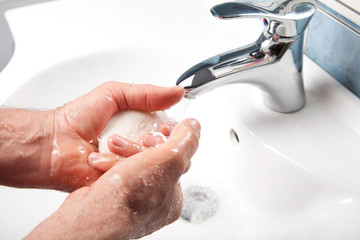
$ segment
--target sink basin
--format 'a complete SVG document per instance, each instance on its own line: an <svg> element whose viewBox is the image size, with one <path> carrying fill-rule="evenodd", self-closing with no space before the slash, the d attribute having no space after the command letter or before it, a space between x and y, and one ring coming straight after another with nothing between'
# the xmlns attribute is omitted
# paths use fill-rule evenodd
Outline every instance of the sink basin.
<svg viewBox="0 0 360 240"><path fill-rule="evenodd" d="M5 18L5 12L11 9L24 6L43 2L48 0L28 0L24 1L20 0L14 0L8 1L4 0L6 1L0 1L0 33L1 37L0 40L0 53L1 51L0 60L0 72L3 70L10 60L13 54L14 50L15 47L13 38L7 22Z"/></svg>
<svg viewBox="0 0 360 240"><path fill-rule="evenodd" d="M360 239L360 233L360 176L360 162L357 158L360 154L360 101L313 62L304 57L304 77L307 100L305 107L296 113L282 114L270 110L263 105L261 94L257 88L243 84L224 86L189 102L185 100L169 111L169 115L179 118L194 117L202 123L202 136L199 149L192 161L191 170L181 178L184 195L184 212L178 221L143 239L255 239ZM251 20L223 22L212 18L208 12L211 6L219 2L204 0L184 0L173 5L164 0L140 1L142 8L137 7L139 3L119 3L114 0L65 0L14 10L8 13L7 17L17 45L13 58L0 75L0 103L6 106L42 109L55 108L91 90L106 80L172 86L182 72L201 60L216 54L248 43L256 38L263 27L257 22ZM68 194L53 191L13 189L0 187L0 236L5 239L21 238L58 207ZM34 25L33 35L26 37L28 24ZM245 28L250 31L233 31L234 27L240 29Z"/></svg>

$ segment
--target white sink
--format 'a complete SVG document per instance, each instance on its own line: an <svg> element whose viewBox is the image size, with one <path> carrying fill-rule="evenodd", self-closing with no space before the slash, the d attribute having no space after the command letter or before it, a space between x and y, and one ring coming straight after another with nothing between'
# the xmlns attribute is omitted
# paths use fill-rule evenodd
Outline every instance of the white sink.
<svg viewBox="0 0 360 240"><path fill-rule="evenodd" d="M191 170L181 179L186 201L182 219L143 239L218 239L296 239L360 239L360 174L360 101L314 63L305 56L304 73L307 103L301 111L290 114L277 113L264 107L259 89L242 84L221 87L192 101L184 112L185 102L169 111L169 115L198 118L202 125L202 136L199 149L193 159ZM181 73L194 64L210 56L245 44L257 38L262 28L257 21L220 21L212 18L209 12L210 6L220 2L211 0L185 0L172 3L164 0L127 2L120 3L114 0L65 0L15 10L6 14L15 39L16 47L13 59L0 75L0 103L11 106L43 109L57 107L89 91L103 82L111 80L172 86ZM0 187L0 238L15 239L22 237L59 206L67 195L53 191L13 189ZM28 36L28 25L33 26L32 35Z"/></svg>

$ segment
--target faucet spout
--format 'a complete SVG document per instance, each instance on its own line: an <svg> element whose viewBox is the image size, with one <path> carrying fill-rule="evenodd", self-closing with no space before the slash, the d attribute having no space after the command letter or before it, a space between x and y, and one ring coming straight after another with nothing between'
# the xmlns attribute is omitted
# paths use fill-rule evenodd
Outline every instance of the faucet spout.
<svg viewBox="0 0 360 240"><path fill-rule="evenodd" d="M275 20L263 18L265 29L256 42L249 45L239 48L217 55L199 63L189 69L180 76L176 84L184 86L187 98L193 98L214 89L226 84L241 83L247 83L257 86L263 93L264 102L266 106L275 111L285 113L295 112L302 108L305 104L305 93L303 83L302 71L303 59L304 33L304 25L308 24L315 10L313 3L306 2L306 8L301 2L301 16L305 16L302 23L290 24L300 20L299 16L294 20L287 20L286 24L279 21L280 17ZM242 12L246 5L238 2L219 5L221 9L230 9L231 15L239 8ZM299 28L295 29L284 29L284 26L289 27L302 25L300 33ZM216 12L213 7L212 12ZM296 14L295 10L292 15Z"/></svg>
<svg viewBox="0 0 360 240"><path fill-rule="evenodd" d="M269 39L262 35L257 41L247 46L230 51L210 58L194 66L181 75L177 81L177 85L181 84L185 88L186 98L192 98L227 84L242 83L253 84L262 90L265 105L278 112L282 112L287 113L296 111L302 108L305 103L305 95L302 76L302 58L303 36L296 41L280 40Z"/></svg>

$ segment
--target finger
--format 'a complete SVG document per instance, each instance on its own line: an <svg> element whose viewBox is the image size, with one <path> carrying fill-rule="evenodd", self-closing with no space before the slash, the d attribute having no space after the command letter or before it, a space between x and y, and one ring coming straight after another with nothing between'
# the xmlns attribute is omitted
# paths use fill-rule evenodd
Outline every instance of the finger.
<svg viewBox="0 0 360 240"><path fill-rule="evenodd" d="M180 101L184 94L184 89L180 87L160 87L152 85L134 84L115 82L106 82L89 93L64 106L66 120L69 121L78 134L86 140L90 140L99 135L113 115L119 111L129 109L151 111L165 110Z"/></svg>
<svg viewBox="0 0 360 240"><path fill-rule="evenodd" d="M198 121L194 119L188 119L183 121L174 128L168 140L164 143L155 148L152 149L133 156L134 157L138 157L142 159L146 159L146 162L152 165L159 167L166 172L175 182L179 179L181 175L187 171L189 167L191 158L197 150L199 142L200 135L200 131L201 127Z"/></svg>
<svg viewBox="0 0 360 240"><path fill-rule="evenodd" d="M126 158L119 155L108 153L103 154L96 152L92 152L94 153L89 154L88 159L88 164L92 167L100 171L105 172L112 168L115 165L119 163L124 161Z"/></svg>
<svg viewBox="0 0 360 240"><path fill-rule="evenodd" d="M199 122L195 119L185 119L173 129L169 137L167 142L165 143L163 147L172 149L173 151L177 153L177 157L179 157L183 160L184 166L184 172L189 164L192 157L195 153L198 147L200 136L201 126Z"/></svg>
<svg viewBox="0 0 360 240"><path fill-rule="evenodd" d="M171 135L170 134L171 132L178 123L173 121L170 121L162 123L159 127L159 132L160 132L165 136L167 137Z"/></svg>
<svg viewBox="0 0 360 240"><path fill-rule="evenodd" d="M155 111L164 110L172 106L181 100L184 94L184 90L181 86L167 87L161 87L152 85L144 84L130 84L113 82L107 84L111 85L106 89L110 90L110 93L114 100L117 104L119 111L129 109L149 111Z"/></svg>
<svg viewBox="0 0 360 240"><path fill-rule="evenodd" d="M112 153L120 155L124 157L128 157L138 153L142 151L143 147L139 143L133 142L116 134L109 136L107 144L109 149Z"/></svg>
<svg viewBox="0 0 360 240"><path fill-rule="evenodd" d="M196 151L199 143L200 133L200 123L194 119L188 119L183 121L174 128L167 142L161 144L157 147L146 151L143 151L128 158L112 163L114 167L101 177L98 181L100 185L103 180L114 177L112 175L118 175L123 176L123 179L132 179L133 174L141 175L144 180L149 177L152 179L156 178L157 183L166 184L170 182L177 183L181 175L189 168L190 160ZM158 173L157 177L154 176ZM107 168L101 168L104 170Z"/></svg>
<svg viewBox="0 0 360 240"><path fill-rule="evenodd" d="M162 133L158 132L150 132L144 134L140 137L140 141L144 147L155 147L160 144L164 143L166 140L166 138Z"/></svg>
<svg viewBox="0 0 360 240"><path fill-rule="evenodd" d="M167 141L167 136L168 138L172 130L178 123L172 121L168 121L168 122L161 123L159 127L157 128L157 132L149 132L144 134L140 137L140 141L144 147L154 147Z"/></svg>

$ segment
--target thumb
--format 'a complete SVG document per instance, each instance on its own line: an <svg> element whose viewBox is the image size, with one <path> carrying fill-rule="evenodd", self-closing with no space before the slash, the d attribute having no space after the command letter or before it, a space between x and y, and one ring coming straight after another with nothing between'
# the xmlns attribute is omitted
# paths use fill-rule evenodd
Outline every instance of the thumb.
<svg viewBox="0 0 360 240"><path fill-rule="evenodd" d="M129 109L151 111L165 110L175 104L183 98L184 90L180 87L160 87L152 85L131 84L116 82L106 82L89 93L77 99L70 103L65 105L65 114L68 121L80 136L88 140L98 136L111 118L115 114L120 111Z"/></svg>

